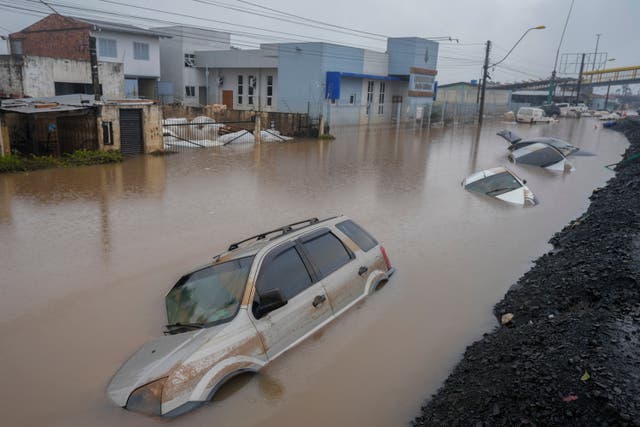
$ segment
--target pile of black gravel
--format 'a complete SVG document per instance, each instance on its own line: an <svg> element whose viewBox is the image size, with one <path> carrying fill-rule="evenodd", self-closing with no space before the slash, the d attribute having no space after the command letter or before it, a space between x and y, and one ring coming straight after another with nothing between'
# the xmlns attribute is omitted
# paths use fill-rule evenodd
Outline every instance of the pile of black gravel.
<svg viewBox="0 0 640 427"><path fill-rule="evenodd" d="M467 348L463 358L441 388L422 408L422 414L413 421L414 426L640 426L640 160L635 158L617 165L617 173L604 188L594 190L588 211L550 239L555 249L536 260L535 266L521 278L496 306L494 312L499 321L507 313L513 314L513 320ZM631 144L623 158L628 159L640 152L640 120L626 119L614 128L624 132Z"/></svg>

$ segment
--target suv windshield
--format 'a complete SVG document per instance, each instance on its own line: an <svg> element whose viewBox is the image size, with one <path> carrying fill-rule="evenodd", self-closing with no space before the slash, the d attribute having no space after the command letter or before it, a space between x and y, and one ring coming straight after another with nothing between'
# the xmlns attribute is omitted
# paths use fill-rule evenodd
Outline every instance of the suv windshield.
<svg viewBox="0 0 640 427"><path fill-rule="evenodd" d="M508 172L502 172L471 183L465 186L467 190L492 196L496 196L516 189L522 186L520 182L512 175Z"/></svg>
<svg viewBox="0 0 640 427"><path fill-rule="evenodd" d="M229 261L201 269L182 277L167 295L165 299L168 321L169 325L179 324L184 325L200 324L204 326L215 323L221 323L234 317L240 305L254 256Z"/></svg>

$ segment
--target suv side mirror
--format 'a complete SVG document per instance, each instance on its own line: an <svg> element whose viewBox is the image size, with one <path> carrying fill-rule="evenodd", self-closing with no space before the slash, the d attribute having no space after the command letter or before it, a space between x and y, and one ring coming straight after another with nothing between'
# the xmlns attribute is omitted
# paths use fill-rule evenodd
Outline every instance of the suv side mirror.
<svg viewBox="0 0 640 427"><path fill-rule="evenodd" d="M288 302L284 297L279 289L275 288L277 289L272 289L260 294L259 295L259 302L254 309L254 314L257 319L261 318L267 314L287 304Z"/></svg>

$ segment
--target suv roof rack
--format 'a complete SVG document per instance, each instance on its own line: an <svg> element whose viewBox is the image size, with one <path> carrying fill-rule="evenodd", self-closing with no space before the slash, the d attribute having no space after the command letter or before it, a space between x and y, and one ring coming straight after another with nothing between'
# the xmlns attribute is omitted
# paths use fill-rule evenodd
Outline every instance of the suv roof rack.
<svg viewBox="0 0 640 427"><path fill-rule="evenodd" d="M275 233L280 233L278 237L303 228L331 219L336 218L336 217L327 218L321 221L317 217L313 217L308 219L296 222L279 227L275 229L258 234L247 238L238 242L233 243L229 246L228 251L232 251L239 248L240 245L247 242L255 239L257 241L265 239L268 236ZM294 227L303 224L307 224L303 226L295 228Z"/></svg>

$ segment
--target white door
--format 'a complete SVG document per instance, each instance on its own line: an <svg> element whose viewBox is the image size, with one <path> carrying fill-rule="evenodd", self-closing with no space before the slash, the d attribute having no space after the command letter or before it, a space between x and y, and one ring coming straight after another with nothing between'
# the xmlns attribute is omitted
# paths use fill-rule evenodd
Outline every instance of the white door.
<svg viewBox="0 0 640 427"><path fill-rule="evenodd" d="M299 249L293 242L274 249L264 258L256 283L256 293L259 299L259 294L274 289L279 289L287 301L287 304L267 314L263 318L256 319L255 310L252 314L252 319L263 342L268 358L272 359L302 340L314 330L333 316L325 291L320 283L314 283L313 275L300 254ZM255 307L259 302L253 302Z"/></svg>
<svg viewBox="0 0 640 427"><path fill-rule="evenodd" d="M361 259L357 259L355 254L348 250L339 238L328 229L324 229L305 236L300 239L306 255L317 273L326 292L334 314L338 313L364 294L369 265Z"/></svg>

